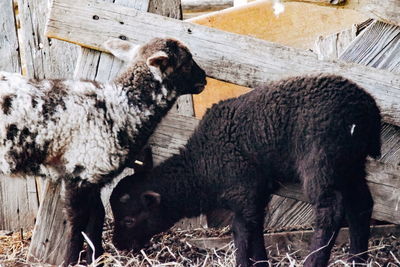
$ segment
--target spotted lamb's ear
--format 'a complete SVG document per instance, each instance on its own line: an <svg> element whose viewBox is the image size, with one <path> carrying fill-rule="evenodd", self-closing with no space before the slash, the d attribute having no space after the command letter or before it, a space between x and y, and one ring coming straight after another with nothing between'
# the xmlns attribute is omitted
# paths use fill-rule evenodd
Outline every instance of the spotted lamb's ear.
<svg viewBox="0 0 400 267"><path fill-rule="evenodd" d="M165 72L164 71L168 65L168 56L165 52L161 51L159 51L151 55L147 60L147 65L150 66L158 68L163 72Z"/></svg>
<svg viewBox="0 0 400 267"><path fill-rule="evenodd" d="M118 39L110 39L103 44L103 47L116 57L124 61L131 61L136 55L137 51L140 46L132 44L132 43Z"/></svg>
<svg viewBox="0 0 400 267"><path fill-rule="evenodd" d="M147 191L143 193L142 192L141 199L142 203L146 208L150 210L155 208L159 206L161 199L161 195L153 191Z"/></svg>

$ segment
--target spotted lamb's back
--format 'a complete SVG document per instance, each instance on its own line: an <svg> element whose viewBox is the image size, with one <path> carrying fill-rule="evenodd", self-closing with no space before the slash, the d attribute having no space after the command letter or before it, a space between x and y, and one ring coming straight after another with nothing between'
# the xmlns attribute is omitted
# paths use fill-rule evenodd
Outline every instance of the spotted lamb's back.
<svg viewBox="0 0 400 267"><path fill-rule="evenodd" d="M129 151L113 140L118 140L118 135L126 129L124 128L129 116L134 118L139 126L141 120L138 111L128 105L127 99L120 87L110 83L102 84L92 82L61 80L46 80L40 81L28 80L18 74L0 72L1 121L0 136L1 141L0 152L0 167L2 172L8 174L30 174L50 176L56 178L66 174L79 174L82 179L97 179L92 174L101 175L105 174L120 164ZM51 163L45 165L41 163ZM96 155L95 159L92 155Z"/></svg>

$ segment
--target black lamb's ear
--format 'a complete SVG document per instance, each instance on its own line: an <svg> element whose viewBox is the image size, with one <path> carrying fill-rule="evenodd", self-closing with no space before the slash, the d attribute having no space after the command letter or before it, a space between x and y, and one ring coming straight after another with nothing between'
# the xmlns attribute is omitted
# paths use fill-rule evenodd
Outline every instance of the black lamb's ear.
<svg viewBox="0 0 400 267"><path fill-rule="evenodd" d="M143 148L141 152L138 156L134 162L134 166L133 167L135 171L135 173L141 173L150 171L153 167L153 160L152 151L150 146L145 146L147 147Z"/></svg>
<svg viewBox="0 0 400 267"><path fill-rule="evenodd" d="M159 206L161 199L161 195L153 191L147 191L143 193L142 192L141 199L142 203L146 208L150 210L155 208Z"/></svg>

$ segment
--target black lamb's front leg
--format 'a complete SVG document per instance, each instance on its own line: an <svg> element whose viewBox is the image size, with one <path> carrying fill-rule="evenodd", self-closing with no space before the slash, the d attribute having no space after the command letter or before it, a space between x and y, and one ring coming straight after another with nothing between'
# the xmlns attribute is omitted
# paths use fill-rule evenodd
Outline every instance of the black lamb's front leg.
<svg viewBox="0 0 400 267"><path fill-rule="evenodd" d="M101 230L103 225L104 215L104 210L103 206L99 207L99 203L101 203L100 196L100 191L98 187L94 185L86 183L79 184L75 182L66 181L65 202L68 221L68 225L70 229L70 241L68 244L64 262L65 265L77 263L83 247L84 238L81 232L85 232L95 245L96 250L102 253L103 251L101 247L101 231L99 227L101 220ZM91 261L91 253L87 253L87 258ZM100 239L98 236L100 233Z"/></svg>
<svg viewBox="0 0 400 267"><path fill-rule="evenodd" d="M263 232L263 212L261 212L260 216L256 216L260 219L250 222L244 219L244 217L240 214L236 213L233 220L232 227L234 239L236 250L236 265L241 267L254 266L260 267L263 266L267 266L267 257L264 243Z"/></svg>

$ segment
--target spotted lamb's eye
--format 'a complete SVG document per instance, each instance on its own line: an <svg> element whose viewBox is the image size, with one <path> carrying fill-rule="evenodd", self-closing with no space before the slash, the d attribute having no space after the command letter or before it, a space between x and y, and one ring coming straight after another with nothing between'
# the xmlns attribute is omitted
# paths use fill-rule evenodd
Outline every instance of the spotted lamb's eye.
<svg viewBox="0 0 400 267"><path fill-rule="evenodd" d="M123 223L126 227L130 228L134 226L136 221L134 218L130 217L126 217L123 219Z"/></svg>

